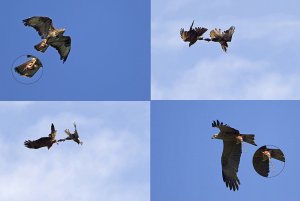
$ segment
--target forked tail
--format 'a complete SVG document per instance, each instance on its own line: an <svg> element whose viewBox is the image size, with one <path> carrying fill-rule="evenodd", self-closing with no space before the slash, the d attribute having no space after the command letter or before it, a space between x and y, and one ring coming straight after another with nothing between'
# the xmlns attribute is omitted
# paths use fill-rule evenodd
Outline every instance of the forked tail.
<svg viewBox="0 0 300 201"><path fill-rule="evenodd" d="M253 145L257 146L254 140L255 136L254 134L241 134L242 138L243 136L243 141Z"/></svg>

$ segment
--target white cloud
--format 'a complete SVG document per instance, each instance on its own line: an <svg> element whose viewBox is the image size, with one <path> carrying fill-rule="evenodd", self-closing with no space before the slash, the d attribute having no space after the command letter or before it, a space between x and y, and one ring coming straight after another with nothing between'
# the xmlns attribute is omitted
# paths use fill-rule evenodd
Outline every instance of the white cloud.
<svg viewBox="0 0 300 201"><path fill-rule="evenodd" d="M198 63L192 68L184 72L182 75L172 82L169 87L162 88L160 84L153 78L152 99L189 99L193 100L202 99L284 99L295 99L300 98L298 87L300 83L300 74L289 75L281 73L277 73L269 63L265 61L258 62L245 59L237 56L227 55L214 59L207 59Z"/></svg>
<svg viewBox="0 0 300 201"><path fill-rule="evenodd" d="M0 133L0 158L1 162L0 171L0 200L15 201L19 200L28 201L45 200L43 201L62 200L70 200L79 201L83 200L142 201L150 201L150 155L149 126L142 128L128 125L128 127L118 126L119 122L114 120L115 127L108 127L106 123L112 119L103 116L99 110L99 116L87 116L84 114L73 113L61 111L54 115L44 115L37 122L35 118L29 118L30 112L23 116L17 117L27 122L28 127L22 128L16 127L11 129L15 136L12 138L8 137L8 133ZM23 145L24 140L29 139L35 139L47 135L50 131L50 125L54 120L58 134L57 139L65 137L63 130L67 128L73 130L72 122L76 120L79 133L84 144L81 146L69 141L54 145L49 151L45 148L36 150L27 149ZM137 123L148 125L148 117L143 119L136 119L145 115L135 116L128 115L129 121L133 123L133 118ZM2 126L8 126L14 119L7 119ZM127 114L133 110L134 106L129 104ZM77 101L73 103L74 111L78 106ZM112 109L110 114L116 114L119 112ZM47 103L44 103L45 111L47 114ZM149 111L140 110L140 113L147 112L149 117ZM39 110L43 103L39 103ZM118 103L115 103L117 108L119 108ZM31 113L35 112L31 107ZM55 104L60 105L59 101Z"/></svg>

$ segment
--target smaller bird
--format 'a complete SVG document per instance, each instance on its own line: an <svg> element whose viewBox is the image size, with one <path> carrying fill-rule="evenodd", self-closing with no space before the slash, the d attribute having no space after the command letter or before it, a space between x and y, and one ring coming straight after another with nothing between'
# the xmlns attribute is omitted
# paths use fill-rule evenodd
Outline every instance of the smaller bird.
<svg viewBox="0 0 300 201"><path fill-rule="evenodd" d="M49 137L43 137L33 141L29 140L25 141L24 144L27 148L36 149L42 148L43 147L47 147L48 149L49 150L55 142L56 143L57 143L55 138L56 136L56 131L53 123L52 122L51 129L51 133L47 136Z"/></svg>
<svg viewBox="0 0 300 201"><path fill-rule="evenodd" d="M285 162L285 157L283 153L280 149L267 148L267 146L266 145L261 147L254 153L252 163L253 161L253 166L256 172L260 175L266 177L268 177L270 172L270 166L272 163L271 159L273 158L280 161Z"/></svg>
<svg viewBox="0 0 300 201"><path fill-rule="evenodd" d="M75 130L73 134L68 130L70 129L66 129L65 132L68 136L67 138L58 140L58 142L62 142L66 140L72 140L76 142L77 143L82 145L83 143L79 138L78 132L77 131L76 124L75 122L73 123Z"/></svg>
<svg viewBox="0 0 300 201"><path fill-rule="evenodd" d="M202 35L209 29L201 27L195 27L193 30L193 27L194 21L193 21L190 27L189 31L184 31L183 27L182 29L181 27L180 32L181 37L184 42L189 42L189 47L190 47L199 40L203 40L203 39Z"/></svg>
<svg viewBox="0 0 300 201"><path fill-rule="evenodd" d="M21 76L29 77L29 78L33 77L38 70L43 66L40 60L36 57L31 55L27 55L27 58L31 58L28 61L14 68L15 72L16 72Z"/></svg>
<svg viewBox="0 0 300 201"><path fill-rule="evenodd" d="M223 51L227 52L228 44L227 42L231 42L233 34L235 30L235 27L233 26L232 25L229 29L223 32L221 32L221 29L216 29L218 28L213 29L210 33L210 38L211 39L207 38L203 40L210 42L208 41L218 42L220 43L223 50Z"/></svg>
<svg viewBox="0 0 300 201"><path fill-rule="evenodd" d="M33 47L37 50L41 52L45 52L49 45L53 47L58 51L60 55L60 59L63 60L63 64L65 62L68 57L69 53L71 49L71 37L69 36L64 36L65 29L55 29L53 25L52 21L53 20L48 17L36 16L23 20L24 25L33 27L36 30L43 40L38 44Z"/></svg>

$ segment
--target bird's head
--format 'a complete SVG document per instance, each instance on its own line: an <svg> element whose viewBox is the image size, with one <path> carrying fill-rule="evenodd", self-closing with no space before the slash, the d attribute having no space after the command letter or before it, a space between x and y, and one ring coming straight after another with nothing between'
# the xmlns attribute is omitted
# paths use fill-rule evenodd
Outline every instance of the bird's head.
<svg viewBox="0 0 300 201"><path fill-rule="evenodd" d="M271 155L270 151L266 150L264 151L262 151L262 157L263 155L262 159L263 161L270 160L271 159Z"/></svg>
<svg viewBox="0 0 300 201"><path fill-rule="evenodd" d="M65 28L60 29L58 30L60 35L63 35L65 31Z"/></svg>

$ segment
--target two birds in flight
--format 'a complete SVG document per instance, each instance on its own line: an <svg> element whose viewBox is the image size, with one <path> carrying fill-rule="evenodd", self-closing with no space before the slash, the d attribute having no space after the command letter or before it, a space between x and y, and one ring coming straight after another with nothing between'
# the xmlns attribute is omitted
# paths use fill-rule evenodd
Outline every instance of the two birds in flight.
<svg viewBox="0 0 300 201"><path fill-rule="evenodd" d="M47 136L49 137L42 137L36 140L28 140L24 142L24 145L28 148L34 149L38 149L43 147L47 147L48 149L49 150L52 146L54 143L63 142L67 140L72 140L78 144L81 144L82 146L83 142L79 139L79 136L75 122L74 123L74 129L75 127L74 133L71 133L69 129L66 129L65 132L68 136L68 137L62 139L56 140L57 129L56 131L53 122L51 125L51 133Z"/></svg>
<svg viewBox="0 0 300 201"><path fill-rule="evenodd" d="M71 36L64 36L65 28L59 29L54 28L52 21L53 20L48 17L35 16L30 18L23 20L24 25L32 27L36 30L42 39L42 41L33 47L38 51L44 53L47 49L50 46L56 49L60 55L60 59L64 62L67 60L69 53L71 49ZM31 55L27 55L28 61L16 67L15 66L15 70L19 75L29 77L33 77L35 73L39 70L39 68L43 66L41 61L38 58Z"/></svg>
<svg viewBox="0 0 300 201"><path fill-rule="evenodd" d="M217 134L212 135L212 139L219 139L223 140L223 150L221 159L222 169L222 174L223 180L228 188L234 191L239 189L240 181L237 175L238 170L241 156L242 152L242 143L246 142L255 146L257 146L254 140L255 136L254 134L242 134L237 130L222 122L216 121L212 122L212 127L217 128L221 131ZM263 146L254 153L253 159L253 166L257 173L264 177L268 177L270 171L269 167L272 158L276 159L280 161L285 162L285 157L282 151L278 149L267 148L267 146Z"/></svg>
<svg viewBox="0 0 300 201"><path fill-rule="evenodd" d="M194 20L188 31L185 31L182 27L180 30L180 35L183 41L185 42L189 42L189 47L196 43L199 40L203 40L209 42L211 41L220 43L223 50L224 51L226 52L228 47L228 42L231 42L233 34L235 30L235 28L236 27L232 26L227 30L223 32L221 32L221 29L214 28L216 29L211 30L210 34L210 38L203 38L203 34L209 29L202 27L197 27L193 28L194 22Z"/></svg>

